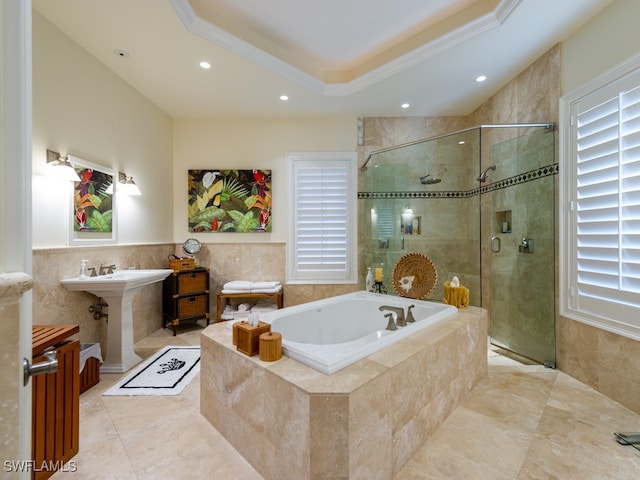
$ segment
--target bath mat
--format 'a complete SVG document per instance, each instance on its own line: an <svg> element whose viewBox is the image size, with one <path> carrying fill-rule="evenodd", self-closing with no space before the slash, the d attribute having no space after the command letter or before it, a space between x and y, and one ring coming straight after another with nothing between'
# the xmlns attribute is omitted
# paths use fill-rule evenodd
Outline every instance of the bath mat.
<svg viewBox="0 0 640 480"><path fill-rule="evenodd" d="M167 346L145 361L115 385L103 393L103 395L114 396L159 395L178 395L200 370L200 346Z"/></svg>

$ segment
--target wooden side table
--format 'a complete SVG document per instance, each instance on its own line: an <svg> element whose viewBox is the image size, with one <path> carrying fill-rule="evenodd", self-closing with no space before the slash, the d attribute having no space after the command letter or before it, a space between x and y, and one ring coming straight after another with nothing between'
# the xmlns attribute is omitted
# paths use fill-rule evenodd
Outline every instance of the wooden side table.
<svg viewBox="0 0 640 480"><path fill-rule="evenodd" d="M231 294L219 293L217 296L217 301L216 322L220 322L222 313L229 299L250 299L275 298L277 307L279 309L283 308L283 292L281 289L279 292L273 293L235 293Z"/></svg>

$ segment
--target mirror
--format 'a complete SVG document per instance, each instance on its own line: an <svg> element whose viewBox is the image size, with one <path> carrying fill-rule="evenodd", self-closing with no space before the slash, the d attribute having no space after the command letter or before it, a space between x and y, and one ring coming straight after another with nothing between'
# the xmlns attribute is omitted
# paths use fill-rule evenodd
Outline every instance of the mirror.
<svg viewBox="0 0 640 480"><path fill-rule="evenodd" d="M183 251L187 254L191 256L195 255L201 251L201 244L197 239L191 238L185 241L183 245Z"/></svg>

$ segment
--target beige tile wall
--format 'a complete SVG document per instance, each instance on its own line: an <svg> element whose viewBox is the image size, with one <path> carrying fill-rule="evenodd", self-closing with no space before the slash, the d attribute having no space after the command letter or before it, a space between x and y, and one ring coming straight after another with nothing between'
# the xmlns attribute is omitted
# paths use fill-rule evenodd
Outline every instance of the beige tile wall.
<svg viewBox="0 0 640 480"><path fill-rule="evenodd" d="M560 48L556 45L468 117L424 118L420 117L368 118L365 125L365 146L358 147L359 165L364 162L368 153L379 148L459 130L475 125L490 123L540 122L558 122L558 101L560 93L559 68ZM81 259L88 258L90 264L114 263L120 267L160 268L165 266L167 255L177 250L175 245L157 245L69 248L34 250L34 293L34 324L51 324L72 323L80 325L80 339L84 342L104 341L106 330L104 321L95 321L87 310L95 299L89 294L65 291L59 284L60 279L77 274ZM640 357L640 343L560 317L557 321L557 366L562 370L640 413L640 382L637 375L640 370L632 361ZM246 244L230 243L226 244L206 244L198 258L201 264L211 269L211 310L213 315L216 293L226 281L240 278L284 281L285 248L283 243ZM137 341L161 326L161 292L159 286L146 287L134 301L134 337ZM286 285L285 290L285 305L292 305L360 289L364 285ZM359 242L359 256L363 258L363 249L369 244L361 238ZM612 361L611 352L619 352L620 360Z"/></svg>
<svg viewBox="0 0 640 480"><path fill-rule="evenodd" d="M365 122L365 146L360 147L360 161L364 162L368 153L377 149L484 124L559 122L560 76L560 48L557 44L479 107L468 117L420 118L368 118ZM640 411L640 342L623 337L561 317L556 311L557 365L559 369L585 383L636 412ZM556 182L555 204L558 205L558 182ZM557 251L557 218L556 214L556 264L558 264ZM556 134L556 152L558 152L558 138ZM485 285L488 278L482 278ZM558 291L556 287L556 306ZM558 281L556 268L556 286Z"/></svg>

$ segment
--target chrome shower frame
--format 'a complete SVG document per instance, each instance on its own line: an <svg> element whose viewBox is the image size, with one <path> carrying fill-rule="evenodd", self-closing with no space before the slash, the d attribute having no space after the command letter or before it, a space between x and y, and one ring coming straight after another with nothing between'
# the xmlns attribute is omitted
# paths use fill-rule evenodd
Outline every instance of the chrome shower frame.
<svg viewBox="0 0 640 480"><path fill-rule="evenodd" d="M518 123L516 124L488 124L478 125L468 128L435 136L417 140L377 150L370 153L364 163L360 168L361 171L366 171L368 163L369 163L373 155L374 155L426 142L458 134L475 130L479 128L510 128L543 127L552 132L555 128L555 123Z"/></svg>

